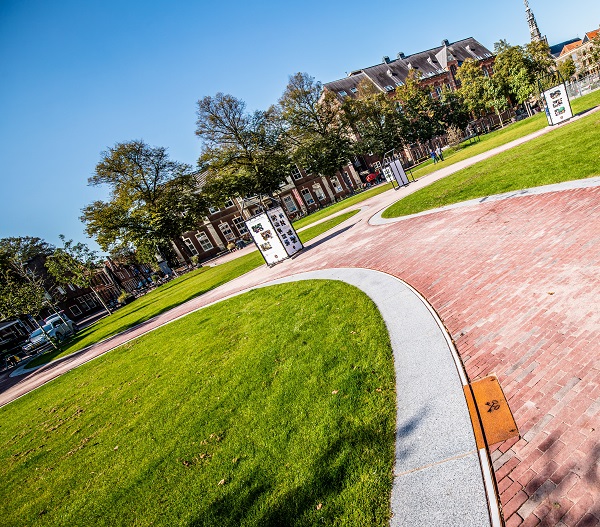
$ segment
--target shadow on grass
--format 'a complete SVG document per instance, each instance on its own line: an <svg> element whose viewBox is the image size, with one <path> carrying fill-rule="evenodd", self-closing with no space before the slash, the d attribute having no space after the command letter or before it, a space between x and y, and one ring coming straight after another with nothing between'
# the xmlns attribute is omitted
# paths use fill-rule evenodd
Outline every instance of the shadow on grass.
<svg viewBox="0 0 600 527"><path fill-rule="evenodd" d="M363 525L386 525L389 516L388 505L391 492L392 458L388 459L390 477L387 485L382 485L382 491L387 493L379 503L370 503L369 510L364 510L365 502L352 502L353 495L348 493L345 499L339 499L339 495L358 483L367 469L357 460L364 451L392 452L389 443L393 438L374 428L361 427L345 433L330 444L324 452L308 461L310 465L304 468L300 483L283 492L277 492L277 486L285 484L274 474L258 467L236 484L223 487L224 493L207 505L201 515L189 523L189 527L206 527L210 526L231 527L242 525L250 525L264 527L297 526L309 526L323 523L329 525L344 516L344 512L356 507L363 507L362 511L368 519ZM360 493L359 498L367 497Z"/></svg>

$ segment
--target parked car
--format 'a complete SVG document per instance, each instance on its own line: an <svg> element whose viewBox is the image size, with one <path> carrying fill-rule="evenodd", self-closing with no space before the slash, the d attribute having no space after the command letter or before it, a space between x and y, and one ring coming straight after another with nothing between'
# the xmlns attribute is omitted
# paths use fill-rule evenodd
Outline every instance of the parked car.
<svg viewBox="0 0 600 527"><path fill-rule="evenodd" d="M76 327L74 323L68 319L64 321L57 315L47 319L47 323L30 334L27 343L22 347L23 351L29 352L42 347L49 343L48 336L55 339L60 342L70 335L74 334L76 331Z"/></svg>
<svg viewBox="0 0 600 527"><path fill-rule="evenodd" d="M68 327L71 333L76 333L78 330L76 323L71 320L62 310L59 314L53 314L43 320L45 324L55 321L57 321L61 323L65 323Z"/></svg>

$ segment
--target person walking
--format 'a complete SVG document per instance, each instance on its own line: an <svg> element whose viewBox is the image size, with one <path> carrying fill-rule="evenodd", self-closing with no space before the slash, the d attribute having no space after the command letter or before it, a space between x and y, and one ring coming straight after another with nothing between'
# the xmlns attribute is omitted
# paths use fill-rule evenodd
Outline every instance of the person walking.
<svg viewBox="0 0 600 527"><path fill-rule="evenodd" d="M438 162L437 156L434 150L431 150L430 153L431 159L432 159L434 164Z"/></svg>
<svg viewBox="0 0 600 527"><path fill-rule="evenodd" d="M439 160L444 161L443 153L441 147L438 145L435 151L436 154L439 159Z"/></svg>

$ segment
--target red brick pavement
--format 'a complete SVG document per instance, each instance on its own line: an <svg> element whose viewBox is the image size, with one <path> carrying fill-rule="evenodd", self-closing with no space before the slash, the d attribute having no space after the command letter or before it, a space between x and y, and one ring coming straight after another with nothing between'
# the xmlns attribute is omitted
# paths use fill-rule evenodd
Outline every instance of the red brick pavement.
<svg viewBox="0 0 600 527"><path fill-rule="evenodd" d="M359 223L322 243L315 243L298 257L270 269L262 267L158 318L161 322L239 290L283 276L316 269L336 267L362 267L383 271L401 278L417 289L436 309L453 338L471 380L496 372L514 413L523 438L492 446L491 452L507 526L592 526L600 524L600 445L597 437L600 423L600 274L600 187L515 198L421 216L382 226L369 226L366 219L394 197L390 195L369 200L372 206L348 221Z"/></svg>

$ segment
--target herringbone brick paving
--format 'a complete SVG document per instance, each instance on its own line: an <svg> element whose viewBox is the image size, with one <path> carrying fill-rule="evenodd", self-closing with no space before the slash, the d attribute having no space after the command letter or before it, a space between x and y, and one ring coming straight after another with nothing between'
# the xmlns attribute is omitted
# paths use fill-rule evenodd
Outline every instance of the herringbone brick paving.
<svg viewBox="0 0 600 527"><path fill-rule="evenodd" d="M397 276L416 288L436 309L455 342L471 381L494 372L498 375L523 438L491 446L491 454L507 526L594 526L600 524L600 445L597 437L600 421L600 223L600 187L514 198L416 217L383 226L369 226L366 221L376 210L394 200L384 194L365 203L372 205L349 221L354 225L311 245L296 259L284 262L271 269L261 268L181 306L130 333L127 337L248 287L284 276L311 270L338 267L363 267L382 271ZM116 340L96 347L99 352L120 341Z"/></svg>

